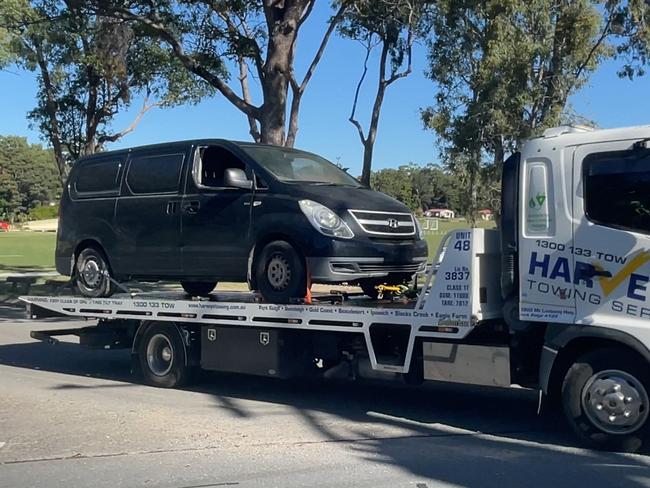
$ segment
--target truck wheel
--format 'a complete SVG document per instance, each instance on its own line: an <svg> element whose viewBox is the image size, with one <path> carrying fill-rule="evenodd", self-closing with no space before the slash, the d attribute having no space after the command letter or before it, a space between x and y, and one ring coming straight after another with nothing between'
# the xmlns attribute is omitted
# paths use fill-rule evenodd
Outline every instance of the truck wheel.
<svg viewBox="0 0 650 488"><path fill-rule="evenodd" d="M217 284L217 282L194 282L182 281L181 285L186 293L191 296L207 296L213 291Z"/></svg>
<svg viewBox="0 0 650 488"><path fill-rule="evenodd" d="M306 270L303 259L295 249L288 243L284 241L273 241L264 247L256 261L255 272L257 285L265 300L275 303L289 303L292 298L304 298L306 293Z"/></svg>
<svg viewBox="0 0 650 488"><path fill-rule="evenodd" d="M114 283L109 279L110 273L108 262L103 252L93 247L87 247L78 254L75 265L76 267L76 280L77 288L83 296L94 298L111 296L115 290Z"/></svg>
<svg viewBox="0 0 650 488"><path fill-rule="evenodd" d="M640 449L650 432L650 424L648 420L650 405L648 393L650 389L650 372L642 360L621 349L608 348L594 351L579 357L566 373L563 383L561 393L564 412L569 423L581 440L591 448L629 452L634 452Z"/></svg>
<svg viewBox="0 0 650 488"><path fill-rule="evenodd" d="M162 323L155 323L147 328L138 345L138 358L145 383L152 386L167 388L173 388L182 386L188 382L190 375L190 369L186 364L186 353L184 345L176 327L172 324Z"/></svg>

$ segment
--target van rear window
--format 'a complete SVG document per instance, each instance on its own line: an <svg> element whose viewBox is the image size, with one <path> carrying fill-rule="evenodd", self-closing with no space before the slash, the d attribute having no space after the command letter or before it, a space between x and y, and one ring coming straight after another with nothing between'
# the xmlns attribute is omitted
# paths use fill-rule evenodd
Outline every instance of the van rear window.
<svg viewBox="0 0 650 488"><path fill-rule="evenodd" d="M151 156L136 157L131 160L127 176L127 183L132 192L136 194L169 193L176 193L179 189L180 176L184 158L184 154L167 154Z"/></svg>
<svg viewBox="0 0 650 488"><path fill-rule="evenodd" d="M100 161L82 165L79 169L76 176L74 184L74 188L77 193L98 193L117 192L119 185L119 174L121 166L121 161Z"/></svg>

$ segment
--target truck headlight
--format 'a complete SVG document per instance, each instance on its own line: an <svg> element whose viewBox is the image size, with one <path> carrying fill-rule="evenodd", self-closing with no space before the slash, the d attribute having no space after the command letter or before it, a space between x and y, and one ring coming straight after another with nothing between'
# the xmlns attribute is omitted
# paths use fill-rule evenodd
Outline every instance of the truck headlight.
<svg viewBox="0 0 650 488"><path fill-rule="evenodd" d="M300 208L314 228L323 234L328 236L349 239L354 237L353 233L346 223L334 212L323 205L311 200L300 200L299 203Z"/></svg>

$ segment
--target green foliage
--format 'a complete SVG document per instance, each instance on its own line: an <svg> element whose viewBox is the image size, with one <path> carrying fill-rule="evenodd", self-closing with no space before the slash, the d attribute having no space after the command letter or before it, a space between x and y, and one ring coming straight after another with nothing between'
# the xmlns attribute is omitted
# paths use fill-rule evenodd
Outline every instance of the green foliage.
<svg viewBox="0 0 650 488"><path fill-rule="evenodd" d="M43 149L40 145L28 144L25 138L14 136L0 136L0 218L15 221L25 220L32 209L58 200L61 192L61 185L56 168L52 151Z"/></svg>
<svg viewBox="0 0 650 488"><path fill-rule="evenodd" d="M494 179L500 172L504 156L515 150L521 141L567 119L576 119L575 114L566 114L568 97L584 84L604 59L614 56L626 57L627 62L623 70L626 75L638 74L647 59L648 21L650 8L642 1L614 2L595 0L462 0L445 0L436 2L434 20L435 37L429 43L429 77L436 83L438 90L434 105L422 112L424 124L435 132L441 143L445 165L465 183L471 215L479 205L479 194L488 190L494 194Z"/></svg>
<svg viewBox="0 0 650 488"><path fill-rule="evenodd" d="M111 18L99 15L83 7L83 3L52 0L7 0L0 4L0 14L10 42L0 45L8 47L18 67L36 72L38 76L37 105L28 115L32 124L53 147L60 178L64 180L70 162L78 157L100 151L106 143L115 141L134 129L143 113L156 106L165 106L196 101L210 91L204 86L198 87L193 78L168 51L161 48L157 42L143 35L137 27ZM145 98L140 113L131 126L117 131L110 124L117 113L131 106L137 97Z"/></svg>
<svg viewBox="0 0 650 488"><path fill-rule="evenodd" d="M40 205L30 210L28 216L28 220L39 220L54 219L58 217L59 205Z"/></svg>
<svg viewBox="0 0 650 488"><path fill-rule="evenodd" d="M371 187L389 195L404 203L415 212L432 208L451 208L458 212L465 213L467 209L464 200L464 190L462 182L455 176L435 165L420 166L412 163L395 168L389 168L376 171L371 174Z"/></svg>
<svg viewBox="0 0 650 488"><path fill-rule="evenodd" d="M4 170L0 170L0 220L13 222L16 214L20 207L20 203L21 201L17 183L10 174L6 173Z"/></svg>

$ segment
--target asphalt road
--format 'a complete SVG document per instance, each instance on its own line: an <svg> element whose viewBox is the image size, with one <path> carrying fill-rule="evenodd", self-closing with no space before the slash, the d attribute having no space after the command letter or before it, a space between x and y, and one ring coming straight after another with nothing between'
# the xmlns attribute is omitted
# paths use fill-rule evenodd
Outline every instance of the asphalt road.
<svg viewBox="0 0 650 488"><path fill-rule="evenodd" d="M544 488L565 486L614 487L650 487L650 456L594 452L578 448L560 420L536 415L537 395L526 390L498 390L441 385L419 388L385 384L298 382L228 375L205 375L200 385L184 390L162 390L140 385L131 373L128 353L121 351L87 351L74 344L47 345L30 340L29 330L68 327L75 322L32 322L20 319L17 311L0 307L0 487L163 487L167 488L340 486L429 488L439 486Z"/></svg>

